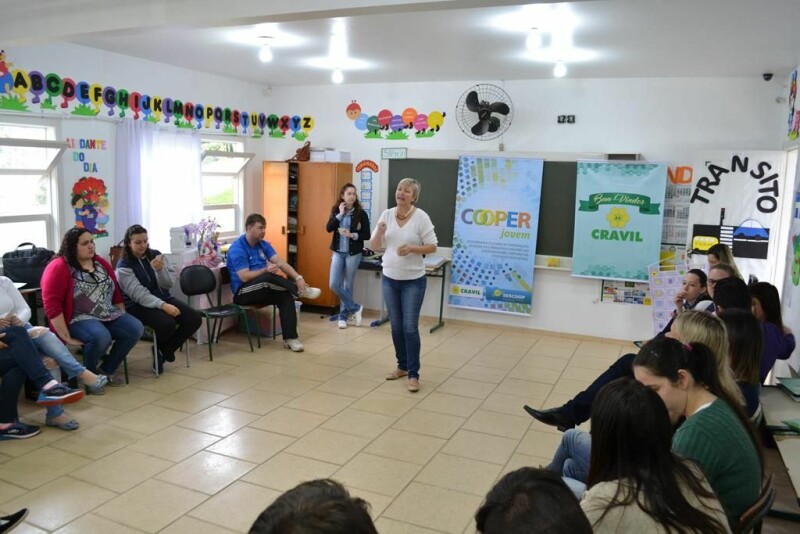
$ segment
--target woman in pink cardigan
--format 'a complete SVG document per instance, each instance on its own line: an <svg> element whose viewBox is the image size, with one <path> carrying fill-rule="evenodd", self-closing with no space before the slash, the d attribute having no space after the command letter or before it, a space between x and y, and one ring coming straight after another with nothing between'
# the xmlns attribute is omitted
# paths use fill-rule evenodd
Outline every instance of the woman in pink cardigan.
<svg viewBox="0 0 800 534"><path fill-rule="evenodd" d="M114 374L128 353L137 343L143 332L143 325L139 320L125 312L121 290L112 267L106 260L96 255L92 234L83 228L72 228L65 234L56 258L48 264L41 281L43 304L52 330L68 345L82 346L85 367L91 371L107 375L109 386L125 386L124 379ZM108 353L103 362L98 362Z"/></svg>

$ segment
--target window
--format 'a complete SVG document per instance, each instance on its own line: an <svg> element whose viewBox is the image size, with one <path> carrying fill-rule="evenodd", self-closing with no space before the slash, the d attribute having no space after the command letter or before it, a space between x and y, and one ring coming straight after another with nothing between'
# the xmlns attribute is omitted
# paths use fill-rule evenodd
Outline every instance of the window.
<svg viewBox="0 0 800 534"><path fill-rule="evenodd" d="M67 147L66 143L55 141L55 126L40 124L21 124L0 122L0 253L15 249L21 242L30 242L42 247L55 248L56 240L57 203L55 169L57 162Z"/></svg>
<svg viewBox="0 0 800 534"><path fill-rule="evenodd" d="M221 228L220 237L234 237L242 232L242 209L243 169L255 154L243 152L244 142L215 140L201 140L202 156L202 184L204 217L214 217Z"/></svg>

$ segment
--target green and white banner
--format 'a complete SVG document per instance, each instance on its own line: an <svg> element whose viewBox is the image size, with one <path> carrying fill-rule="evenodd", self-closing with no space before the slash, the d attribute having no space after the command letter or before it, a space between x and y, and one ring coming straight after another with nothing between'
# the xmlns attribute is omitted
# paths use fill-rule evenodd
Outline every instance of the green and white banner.
<svg viewBox="0 0 800 534"><path fill-rule="evenodd" d="M577 195L572 270L574 276L640 281L648 280L648 265L659 260L667 169L667 164L648 163L580 161L577 170Z"/></svg>

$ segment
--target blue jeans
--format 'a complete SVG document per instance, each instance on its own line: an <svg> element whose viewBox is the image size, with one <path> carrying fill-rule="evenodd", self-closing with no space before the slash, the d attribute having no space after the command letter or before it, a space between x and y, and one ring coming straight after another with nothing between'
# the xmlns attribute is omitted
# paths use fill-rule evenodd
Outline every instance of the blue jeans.
<svg viewBox="0 0 800 534"><path fill-rule="evenodd" d="M587 481L590 463L591 451L591 435L587 432L575 429L569 429L563 434L562 439L551 463L547 468L565 477L585 483Z"/></svg>
<svg viewBox="0 0 800 534"><path fill-rule="evenodd" d="M355 312L359 309L360 305L354 302L353 295L354 279L359 266L362 254L349 255L349 253L333 252L332 257L330 270L329 283L331 290L340 298L340 320L346 320L348 315Z"/></svg>
<svg viewBox="0 0 800 534"><path fill-rule="evenodd" d="M392 338L396 353L397 368L408 372L409 378L419 378L421 342L419 331L419 316L425 292L427 281L425 276L412 280L394 280L382 274L382 286L384 299L390 319Z"/></svg>
<svg viewBox="0 0 800 534"><path fill-rule="evenodd" d="M64 344L56 335L51 332L46 332L31 340L41 355L52 358L67 375L70 379L80 375L86 368L77 361ZM33 327L28 323L25 328L29 330ZM60 382L61 378L56 378Z"/></svg>
<svg viewBox="0 0 800 534"><path fill-rule="evenodd" d="M125 357L141 338L144 328L141 322L129 314L125 313L116 319L109 321L102 321L95 319L89 319L73 322L68 326L71 336L83 342L83 357L86 368L95 373L98 373L98 364L100 360L106 353L113 342L113 346L108 356L103 363L103 374L112 375L122 362Z"/></svg>
<svg viewBox="0 0 800 534"><path fill-rule="evenodd" d="M36 387L40 390L52 380L51 374L45 367L35 347L32 343L26 330L20 326L11 326L0 329L0 333L6 334L0 341L6 344L7 348L0 349L0 402L0 423L16 422L18 418L17 406L18 398L26 376L31 379Z"/></svg>

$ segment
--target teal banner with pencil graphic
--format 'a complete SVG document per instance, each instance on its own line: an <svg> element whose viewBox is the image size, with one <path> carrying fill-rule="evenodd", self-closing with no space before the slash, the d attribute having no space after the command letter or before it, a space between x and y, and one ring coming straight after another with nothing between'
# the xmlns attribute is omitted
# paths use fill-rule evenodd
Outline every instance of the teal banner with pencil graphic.
<svg viewBox="0 0 800 534"><path fill-rule="evenodd" d="M458 178L449 300L450 306L508 313L530 315L533 295L533 277L542 183L543 161L538 159L488 158L462 156L459 160Z"/></svg>

